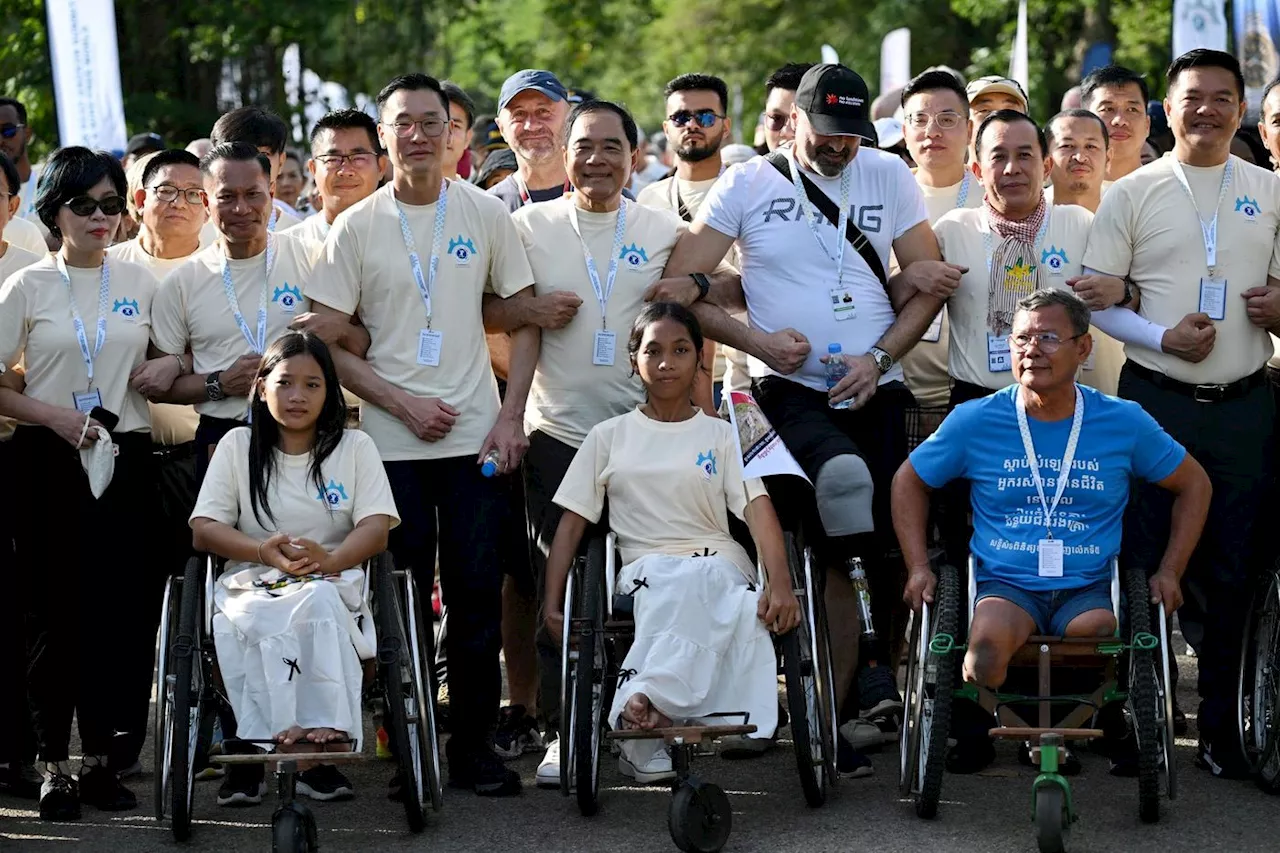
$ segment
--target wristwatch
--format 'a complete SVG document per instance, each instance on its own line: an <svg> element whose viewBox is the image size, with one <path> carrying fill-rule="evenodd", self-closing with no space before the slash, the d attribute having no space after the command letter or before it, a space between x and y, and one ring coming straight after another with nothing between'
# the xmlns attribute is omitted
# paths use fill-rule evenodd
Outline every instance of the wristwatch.
<svg viewBox="0 0 1280 853"><path fill-rule="evenodd" d="M696 301L705 299L709 292L711 286L710 281L707 275L699 272L689 274L697 286L699 292Z"/></svg>
<svg viewBox="0 0 1280 853"><path fill-rule="evenodd" d="M877 347L871 347L868 353L874 360L879 373L883 375L890 371L895 363L894 358L886 351Z"/></svg>
<svg viewBox="0 0 1280 853"><path fill-rule="evenodd" d="M221 385L220 381L221 371L214 371L208 375L205 382L207 400L214 402L222 401L226 399L226 394Z"/></svg>
<svg viewBox="0 0 1280 853"><path fill-rule="evenodd" d="M1116 307L1122 307L1128 305L1134 299L1134 293L1132 281L1127 277L1123 280L1124 288L1124 294L1122 300L1116 303Z"/></svg>

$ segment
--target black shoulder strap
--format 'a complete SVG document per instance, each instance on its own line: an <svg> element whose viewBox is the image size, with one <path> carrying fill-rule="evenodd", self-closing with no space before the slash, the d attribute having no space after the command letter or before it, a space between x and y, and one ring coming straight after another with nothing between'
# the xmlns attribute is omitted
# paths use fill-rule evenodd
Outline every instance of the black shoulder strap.
<svg viewBox="0 0 1280 853"><path fill-rule="evenodd" d="M845 237L862 258L886 290L888 289L888 277L878 254L865 235L850 218L847 222ZM839 211L835 203L819 188L801 172L800 177L809 201L833 226L838 228L839 218ZM792 178L789 159L783 154L775 150L766 156L766 160L772 165L790 182Z"/></svg>

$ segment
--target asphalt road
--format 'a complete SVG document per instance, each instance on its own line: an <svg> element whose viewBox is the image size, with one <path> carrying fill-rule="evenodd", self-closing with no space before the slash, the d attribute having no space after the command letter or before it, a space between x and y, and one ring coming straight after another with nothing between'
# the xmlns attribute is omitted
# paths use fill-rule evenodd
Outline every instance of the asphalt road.
<svg viewBox="0 0 1280 853"><path fill-rule="evenodd" d="M694 771L726 789L733 803L733 831L725 850L746 853L881 851L1035 851L1031 809L1032 770L1017 765L1012 745L1001 745L998 763L979 777L946 777L939 818L923 822L896 792L898 749L890 745L873 758L877 773L871 778L843 781L825 807L814 810L804 806L786 731L778 749L750 763L699 758ZM482 851L665 853L675 850L667 831L668 788L633 787L605 760L599 815L581 818L573 801L532 786L537 756L528 756L515 763L527 786L519 798L491 800L447 789L444 808L419 836L408 833L400 806L381 796L392 765L374 760L348 766L358 795L355 801L315 805L324 853L427 850ZM1247 783L1213 779L1193 765L1194 740L1181 740L1178 758L1180 798L1164 802L1161 823L1147 826L1138 821L1136 780L1112 778L1104 758L1083 753L1084 772L1071 782L1081 820L1073 827L1070 850L1140 852L1277 850L1280 845L1280 802ZM57 825L40 823L34 803L0 797L0 851L130 851L270 851L271 804L236 811L215 806L216 782L199 783L192 840L179 846L166 825L154 821L150 771L130 782L141 802L136 812L108 814L86 807L82 821ZM1181 658L1185 684L1194 684L1195 659ZM1180 697L1184 708L1195 709L1194 697L1184 687Z"/></svg>

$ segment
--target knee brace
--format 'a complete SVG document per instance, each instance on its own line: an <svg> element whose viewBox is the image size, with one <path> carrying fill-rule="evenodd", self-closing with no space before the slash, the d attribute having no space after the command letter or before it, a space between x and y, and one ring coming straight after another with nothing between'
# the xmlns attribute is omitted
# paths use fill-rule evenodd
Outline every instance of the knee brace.
<svg viewBox="0 0 1280 853"><path fill-rule="evenodd" d="M864 460L854 454L842 454L829 460L820 468L815 484L815 492L821 521L828 536L844 536L871 532L874 528L872 505L874 487L870 472Z"/></svg>

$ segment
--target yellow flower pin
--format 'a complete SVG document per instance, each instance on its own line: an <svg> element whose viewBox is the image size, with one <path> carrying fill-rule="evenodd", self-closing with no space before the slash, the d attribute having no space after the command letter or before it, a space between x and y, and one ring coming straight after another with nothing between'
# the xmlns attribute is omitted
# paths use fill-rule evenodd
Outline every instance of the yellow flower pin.
<svg viewBox="0 0 1280 853"><path fill-rule="evenodd" d="M1028 263L1020 256L1012 266L1005 265L1007 287L1012 290L1028 293L1032 292L1034 286L1036 266Z"/></svg>

